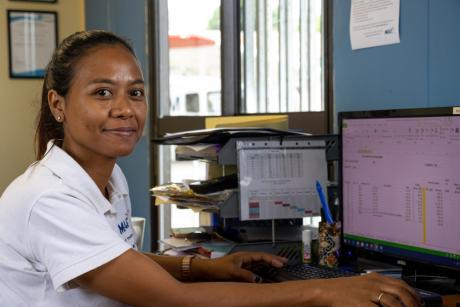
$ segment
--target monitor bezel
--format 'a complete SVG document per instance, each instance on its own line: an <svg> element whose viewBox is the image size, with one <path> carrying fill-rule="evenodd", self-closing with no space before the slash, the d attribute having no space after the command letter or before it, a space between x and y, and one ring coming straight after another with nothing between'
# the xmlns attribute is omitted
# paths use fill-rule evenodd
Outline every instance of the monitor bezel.
<svg viewBox="0 0 460 307"><path fill-rule="evenodd" d="M338 112L338 127L340 139L340 149L338 165L338 181L339 185L338 194L340 205L340 219L343 224L343 192L342 161L343 157L342 128L343 120L350 119L382 118L415 117L431 117L454 116L460 116L460 107L449 106L451 107L423 108L399 109L363 110ZM350 260L359 258L370 259L382 262L386 264L401 266L408 274L413 274L413 272L422 272L425 274L431 274L440 275L453 278L457 278L460 274L460 269L455 267L444 265L437 263L431 263L422 259L418 259L402 255L390 254L384 254L380 252L358 247L345 243L344 236L344 232L342 231L341 243L343 247L342 252L343 261L346 262Z"/></svg>

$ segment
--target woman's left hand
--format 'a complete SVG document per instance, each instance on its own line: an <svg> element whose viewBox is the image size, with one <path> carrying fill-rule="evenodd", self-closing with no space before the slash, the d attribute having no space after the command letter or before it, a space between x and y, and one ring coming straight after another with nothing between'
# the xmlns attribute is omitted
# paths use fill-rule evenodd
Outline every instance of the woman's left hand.
<svg viewBox="0 0 460 307"><path fill-rule="evenodd" d="M196 275L197 279L203 280L224 281L232 281L261 282L262 278L250 270L254 268L254 267L261 266L280 268L287 263L288 259L267 253L255 252L238 252L220 258L202 261L198 260L196 263L192 264L192 274L195 275L193 265L196 264L196 267L200 272Z"/></svg>

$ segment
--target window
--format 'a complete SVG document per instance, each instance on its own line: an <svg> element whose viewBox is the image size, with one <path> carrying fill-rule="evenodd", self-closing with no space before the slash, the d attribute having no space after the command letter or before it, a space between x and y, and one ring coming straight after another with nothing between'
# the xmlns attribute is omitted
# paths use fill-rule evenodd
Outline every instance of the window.
<svg viewBox="0 0 460 307"><path fill-rule="evenodd" d="M168 23L169 83L169 94L176 103L171 105L160 103L161 115L180 115L189 116L198 115L202 116L209 115L221 115L215 111L220 110L220 101L213 101L217 105L209 107L206 98L206 93L210 91L220 92L221 77L220 60L221 41L220 28L220 0L167 0ZM217 110L212 112L209 110Z"/></svg>
<svg viewBox="0 0 460 307"><path fill-rule="evenodd" d="M152 66L153 110L152 136L161 136L167 132L175 132L204 128L204 116L276 113L288 113L290 128L315 133L327 133L328 126L325 59L325 4L329 1L317 0L150 0L153 21L151 50L155 58ZM153 154L156 163L152 172L155 176L153 181L158 184L186 179L205 179L208 171L208 164L198 161L176 161L173 146L158 146ZM162 205L159 212L160 228L159 238L167 236L170 227L183 227L198 226L198 216L190 211Z"/></svg>
<svg viewBox="0 0 460 307"><path fill-rule="evenodd" d="M194 113L198 113L200 112L199 95L196 93L190 93L185 95L186 112L187 114Z"/></svg>
<svg viewBox="0 0 460 307"><path fill-rule="evenodd" d="M221 114L221 95L220 91L212 91L207 93L207 101L208 113L213 114Z"/></svg>
<svg viewBox="0 0 460 307"><path fill-rule="evenodd" d="M156 97L157 103L154 116L159 128L168 131L168 118L173 118L172 123L173 127L183 121L194 121L196 116L221 115L221 42L220 19L220 0L156 0L150 2L151 9L155 14L154 23L156 30L154 48L157 52L156 83L153 87L159 88ZM154 182L158 184L170 182L180 182L185 179L203 180L206 176L206 164L198 161L175 161L174 146L160 146L153 155L158 164L159 175ZM180 209L174 206L160 206L160 225L159 238L168 236L170 228L187 227L195 227L199 225L199 215L188 209ZM162 135L162 132L154 131L152 135ZM187 127L182 130L189 130L193 128ZM177 117L186 117L182 121Z"/></svg>
<svg viewBox="0 0 460 307"><path fill-rule="evenodd" d="M323 28L322 23L323 1L315 0L279 0L267 1L245 0L242 7L244 20L242 45L242 90L243 96L241 108L243 113L268 113L291 112L324 111L323 78Z"/></svg>

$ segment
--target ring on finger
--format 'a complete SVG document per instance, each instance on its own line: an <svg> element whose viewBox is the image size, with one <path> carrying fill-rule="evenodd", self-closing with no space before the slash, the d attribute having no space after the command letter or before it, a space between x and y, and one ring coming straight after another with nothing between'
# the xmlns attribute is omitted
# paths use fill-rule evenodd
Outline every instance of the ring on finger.
<svg viewBox="0 0 460 307"><path fill-rule="evenodd" d="M385 293L384 292L380 292L379 296L378 294L377 303L379 305L381 305L381 300L383 296Z"/></svg>

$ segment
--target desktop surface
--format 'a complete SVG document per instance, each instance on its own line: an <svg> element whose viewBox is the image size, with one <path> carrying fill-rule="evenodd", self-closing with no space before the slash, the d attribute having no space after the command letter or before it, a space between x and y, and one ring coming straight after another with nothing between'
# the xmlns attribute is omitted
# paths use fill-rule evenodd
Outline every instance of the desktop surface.
<svg viewBox="0 0 460 307"><path fill-rule="evenodd" d="M460 294L456 295L446 295L442 296L442 300L443 302L442 306L445 307L459 307L460 305Z"/></svg>

